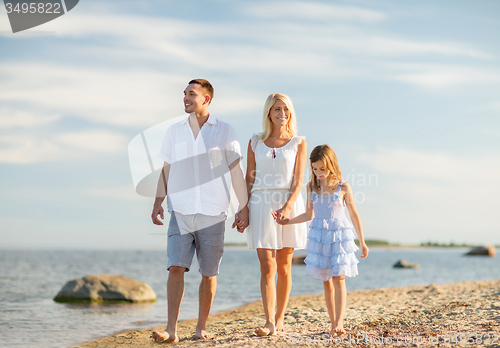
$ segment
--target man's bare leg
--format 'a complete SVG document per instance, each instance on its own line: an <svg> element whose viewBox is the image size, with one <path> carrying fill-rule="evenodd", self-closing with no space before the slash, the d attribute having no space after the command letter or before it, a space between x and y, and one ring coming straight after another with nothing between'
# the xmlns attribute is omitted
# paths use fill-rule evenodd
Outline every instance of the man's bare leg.
<svg viewBox="0 0 500 348"><path fill-rule="evenodd" d="M205 340L208 336L206 329L206 322L208 318L210 312L214 297L216 292L217 282L216 276L209 277L203 276L202 277L199 290L199 310L198 323L196 329L195 337L199 339Z"/></svg>
<svg viewBox="0 0 500 348"><path fill-rule="evenodd" d="M167 295L168 317L168 321L167 326L164 332L152 332L151 338L158 343L164 342L169 343L174 343L179 341L177 334L177 325L179 314L180 306L184 293L184 273L187 268L175 266L171 266L169 269L169 274L167 282Z"/></svg>

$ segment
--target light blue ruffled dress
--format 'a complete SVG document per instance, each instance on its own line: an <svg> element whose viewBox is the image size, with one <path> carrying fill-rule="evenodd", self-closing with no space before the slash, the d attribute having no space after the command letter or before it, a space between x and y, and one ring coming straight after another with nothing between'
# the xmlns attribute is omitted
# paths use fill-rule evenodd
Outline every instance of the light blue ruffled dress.
<svg viewBox="0 0 500 348"><path fill-rule="evenodd" d="M308 254L304 262L306 263L306 274L318 280L326 281L335 276L344 276L353 277L358 275L357 265L359 262L355 255L355 251L359 249L354 241L355 237L352 224L345 215L345 208L340 197L341 186L345 182L340 182L337 191L332 195L326 196L318 194L313 190L310 198L313 203L314 214L315 216L310 225L306 250Z"/></svg>

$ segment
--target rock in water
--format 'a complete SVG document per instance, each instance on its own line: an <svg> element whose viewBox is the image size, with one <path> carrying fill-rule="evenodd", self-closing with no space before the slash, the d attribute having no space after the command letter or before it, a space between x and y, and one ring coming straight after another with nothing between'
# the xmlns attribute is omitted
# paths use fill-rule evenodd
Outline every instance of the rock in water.
<svg viewBox="0 0 500 348"><path fill-rule="evenodd" d="M292 265L305 265L304 261L307 255L308 254L303 254L293 255L292 260Z"/></svg>
<svg viewBox="0 0 500 348"><path fill-rule="evenodd" d="M406 261L402 259L393 265L394 268L420 268L420 265L418 264L413 264Z"/></svg>
<svg viewBox="0 0 500 348"><path fill-rule="evenodd" d="M479 246L472 249L467 253L464 255L471 255L486 256L495 257L496 253L496 250L494 246L484 245L486 246Z"/></svg>
<svg viewBox="0 0 500 348"><path fill-rule="evenodd" d="M157 298L155 293L150 285L135 280L121 275L105 274L100 275L90 275L83 278L68 281L54 299L57 302L103 302L107 301L114 302L155 302Z"/></svg>

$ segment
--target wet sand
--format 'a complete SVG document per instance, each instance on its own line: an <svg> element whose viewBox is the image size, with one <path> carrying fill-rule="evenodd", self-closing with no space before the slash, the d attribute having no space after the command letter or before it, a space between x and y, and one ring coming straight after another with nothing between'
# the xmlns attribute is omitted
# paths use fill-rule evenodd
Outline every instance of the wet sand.
<svg viewBox="0 0 500 348"><path fill-rule="evenodd" d="M194 340L195 319L179 322L179 332L180 342L175 344L158 344L149 339L152 331L163 331L165 326L139 330L128 330L117 334L74 346L84 348L107 348L124 346L133 347L182 347L191 346L203 348L216 346L229 347L287 347L298 345L352 347L392 346L447 347L457 346L478 347L500 347L500 280L467 282L438 285L400 287L385 289L348 291L347 306L344 323L347 334L339 338L328 337L330 323L322 294L297 296L290 299L285 318L286 331L267 337L258 337L254 332L255 328L265 323L261 301L256 302L234 309L211 315L208 321L207 331L211 334L211 338L205 341Z"/></svg>

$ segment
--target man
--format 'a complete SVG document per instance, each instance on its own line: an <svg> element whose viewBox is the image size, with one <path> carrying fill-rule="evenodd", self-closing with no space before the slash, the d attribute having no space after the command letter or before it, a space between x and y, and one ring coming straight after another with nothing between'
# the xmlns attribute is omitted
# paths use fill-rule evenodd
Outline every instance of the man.
<svg viewBox="0 0 500 348"><path fill-rule="evenodd" d="M159 156L165 163L159 179L157 193L152 214L153 224L164 225L158 218L164 219L164 211L161 205L167 195L168 210L171 215L168 231L167 250L169 274L167 284L168 323L164 332L153 332L151 337L157 342L178 342L177 325L180 306L184 292L184 272L188 272L196 249L200 272L202 276L199 293L199 314L195 337L202 339L207 339L206 324L216 290L216 280L223 251L225 224L230 197L230 186L227 182L231 182L240 205L233 226L237 226L241 233L248 224L247 195L243 174L240 167L241 149L232 126L217 119L208 112L208 108L213 98L213 87L206 79L191 80L184 91L184 107L189 116L184 120L169 127L165 136Z"/></svg>

